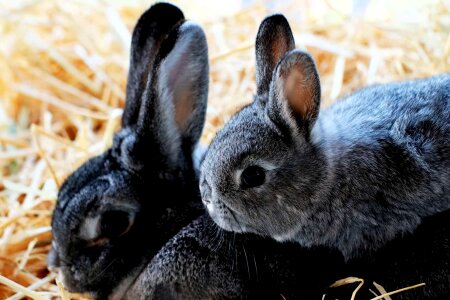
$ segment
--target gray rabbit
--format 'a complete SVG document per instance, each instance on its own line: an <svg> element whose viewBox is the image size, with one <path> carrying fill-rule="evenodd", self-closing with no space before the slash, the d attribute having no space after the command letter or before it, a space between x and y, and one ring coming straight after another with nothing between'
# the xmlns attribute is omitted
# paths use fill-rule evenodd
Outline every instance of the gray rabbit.
<svg viewBox="0 0 450 300"><path fill-rule="evenodd" d="M398 299L447 299L450 295L450 251L448 241L450 234L450 210L443 213L429 217L411 234L406 234L387 243L372 255L363 255L346 263L340 253L326 247L318 247L306 248L292 242L278 243L271 239L247 233L243 234L219 230L205 214L184 228L164 245L158 253L142 272L124 296L127 299L321 299L325 292L328 299L349 299L352 291L344 288L327 290L328 286L336 280L349 276L360 276L368 281L375 280L391 290L422 282L426 283L425 287L399 294ZM272 16L262 23L260 30L265 30L268 21L287 22L282 16ZM367 284L359 293L358 299L369 299L371 295Z"/></svg>
<svg viewBox="0 0 450 300"><path fill-rule="evenodd" d="M327 295L324 299L349 299L355 287L343 287L336 289L326 289L330 284L337 280L350 276L357 276L365 279L366 283L360 291L356 299L369 299L373 297L370 291L372 280L380 283L389 291L424 282L425 286L396 295L395 299L412 299L447 300L450 296L450 210L426 218L417 228L409 233L401 234L375 251L363 253L358 257L350 259L345 263L340 253L326 247L317 247L305 248L294 242L277 243L269 238L246 233L233 233L225 231L218 231L210 219L203 216L184 228L162 248L149 266L137 279L127 294L127 299L308 299L322 299L323 294ZM257 40L271 40L266 36L268 28L277 29L273 31L273 37L289 34L287 20L280 15L273 15L262 21Z"/></svg>
<svg viewBox="0 0 450 300"><path fill-rule="evenodd" d="M201 165L200 188L203 201L210 215L219 226L230 231L255 233L273 238L278 241L294 241L305 247L321 245L339 249L346 259L374 250L398 235L412 232L420 224L422 219L450 208L450 74L425 79L371 86L358 91L341 100L326 110L319 110L321 94L319 78L314 61L308 53L294 49L295 44L291 30L285 18L278 14L266 19L261 25L256 41L256 73L257 92L253 102L235 114L213 140Z"/></svg>
<svg viewBox="0 0 450 300"><path fill-rule="evenodd" d="M95 298L120 299L130 285L161 247L184 226L204 212L199 197L198 178L194 168L192 156L204 124L208 89L208 59L206 39L203 30L197 25L184 19L183 13L176 6L160 3L153 6L141 16L133 32L131 56L126 95L126 104L122 120L122 128L115 136L112 148L101 155L90 159L70 176L60 189L52 220L53 243L48 260L49 268L58 268L64 285L69 291L90 293Z"/></svg>

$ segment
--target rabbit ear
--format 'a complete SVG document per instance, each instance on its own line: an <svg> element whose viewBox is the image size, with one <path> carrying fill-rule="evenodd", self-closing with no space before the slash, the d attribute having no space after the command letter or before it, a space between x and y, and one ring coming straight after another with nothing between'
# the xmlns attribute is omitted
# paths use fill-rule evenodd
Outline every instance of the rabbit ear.
<svg viewBox="0 0 450 300"><path fill-rule="evenodd" d="M180 28L178 32L178 37L173 49L162 62L159 70L157 88L160 99L173 106L172 116L176 130L180 135L183 144L192 148L197 142L200 137L203 128L205 117L208 92L209 72L207 45L205 36L203 30L198 25L191 22L186 22ZM169 108L167 106L166 113Z"/></svg>
<svg viewBox="0 0 450 300"><path fill-rule="evenodd" d="M301 132L308 134L318 116L321 94L319 76L314 61L310 55L300 50L294 50L287 54L278 65L273 75L269 96L269 104L267 108L269 116L276 124L296 133Z"/></svg>
<svg viewBox="0 0 450 300"><path fill-rule="evenodd" d="M268 17L264 19L259 28L256 40L256 72L257 94L260 95L268 92L270 83L272 78L272 73L276 65L285 54L295 48L295 43L293 35L287 19L283 15L277 14Z"/></svg>
<svg viewBox="0 0 450 300"><path fill-rule="evenodd" d="M144 150L149 140L156 142L159 146L160 152L167 163L177 163L180 157L180 150L191 155L194 147L199 139L204 125L207 101L209 68L206 38L204 33L200 26L188 21L173 30L162 45L155 62L156 66L153 71L152 80L148 82L149 86L144 96L137 125L138 133L138 140L134 148L139 147Z"/></svg>
<svg viewBox="0 0 450 300"><path fill-rule="evenodd" d="M130 58L130 66L128 76L125 107L122 120L122 126L125 127L135 124L138 118L141 104L142 96L149 80L149 76L151 72L158 52L162 42L167 36L172 29L184 19L182 11L175 6L167 3L157 3L149 8L139 19L133 31Z"/></svg>

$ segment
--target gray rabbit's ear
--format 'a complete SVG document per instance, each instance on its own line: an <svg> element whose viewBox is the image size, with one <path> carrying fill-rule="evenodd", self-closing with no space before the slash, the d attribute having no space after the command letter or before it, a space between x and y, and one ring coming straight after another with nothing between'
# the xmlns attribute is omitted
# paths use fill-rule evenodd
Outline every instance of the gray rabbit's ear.
<svg viewBox="0 0 450 300"><path fill-rule="evenodd" d="M268 92L272 76L273 71L278 63L285 54L295 48L295 43L293 35L287 19L283 15L277 14L268 17L264 19L259 28L256 40L256 72L257 94L260 95Z"/></svg>
<svg viewBox="0 0 450 300"><path fill-rule="evenodd" d="M269 96L269 103L267 109L270 119L280 126L290 131L295 135L300 132L308 135L318 115L320 104L321 91L318 73L313 58L308 54L299 50L293 50L284 57L277 67L273 75Z"/></svg>
<svg viewBox="0 0 450 300"><path fill-rule="evenodd" d="M125 127L136 124L138 117L144 92L150 79L149 76L154 66L156 57L162 42L168 35L175 26L185 19L181 10L175 6L167 3L157 3L149 8L139 19L133 31L132 38L130 58L125 107L122 120L122 126Z"/></svg>

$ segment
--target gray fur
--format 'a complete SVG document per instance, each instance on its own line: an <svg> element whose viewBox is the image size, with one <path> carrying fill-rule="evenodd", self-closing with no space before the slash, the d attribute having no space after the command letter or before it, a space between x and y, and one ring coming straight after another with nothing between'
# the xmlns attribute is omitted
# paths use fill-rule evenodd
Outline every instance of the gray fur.
<svg viewBox="0 0 450 300"><path fill-rule="evenodd" d="M347 259L369 250L374 250L398 235L412 232L424 218L450 208L450 75L446 74L425 79L371 86L356 92L319 113L320 83L312 58L298 49L286 53L275 68L270 80L260 79L260 82L270 82L269 92L256 95L254 102L235 114L213 140L201 166L200 190L209 213L218 225L227 230L238 232L251 232L271 237L279 241L295 241L306 247L321 245L338 248ZM296 114L290 105L283 90L285 79L281 74L298 71L306 78L300 90L311 95L306 116ZM242 188L239 181L241 172L253 164L265 169L265 184L252 188ZM257 75L268 76L263 62L257 62ZM273 45L260 38L257 49L271 49ZM265 59L264 53L256 53L257 60ZM259 30L265 30L264 21ZM268 90L258 87L258 91ZM271 41L278 44L284 41Z"/></svg>

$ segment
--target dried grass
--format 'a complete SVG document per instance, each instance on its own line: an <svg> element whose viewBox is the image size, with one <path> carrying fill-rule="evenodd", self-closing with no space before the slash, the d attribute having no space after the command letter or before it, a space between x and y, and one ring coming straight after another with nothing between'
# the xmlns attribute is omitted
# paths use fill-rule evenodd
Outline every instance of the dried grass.
<svg viewBox="0 0 450 300"><path fill-rule="evenodd" d="M413 289L419 288L425 286L425 283L422 283L406 287L389 292L386 291L383 286L373 281L373 285L381 295L378 295L375 291L369 290L376 296L367 300L393 300L390 296L396 294L404 292ZM365 282L364 279L356 277L346 277L348 278L341 279L330 285L330 288L335 288L351 284L358 283L358 284L352 293L350 300L354 300L359 290L361 289ZM322 295L322 300L326 300L326 294Z"/></svg>
<svg viewBox="0 0 450 300"><path fill-rule="evenodd" d="M101 152L110 145L113 132L118 129L124 96L131 28L150 2L76 0L72 1L52 0L21 0L0 2L0 275L0 298L17 299L23 298L42 299L57 297L67 299L78 297L66 293L46 267L46 258L50 245L50 219L58 188L65 177L88 158ZM450 2L446 1L375 1L369 3L364 16L360 9L353 9L350 1L342 0L338 9L323 1L283 1L279 4L261 2L239 10L239 0L230 1L232 9L222 8L220 3L180 0L179 3L187 16L193 16L205 27L210 47L211 74L210 99L203 142L208 143L215 133L236 109L251 100L254 92L254 64L253 43L259 23L269 11L280 11L285 13L293 26L298 46L311 52L317 61L323 85L324 106L329 105L338 97L366 84L431 75L450 71Z"/></svg>

